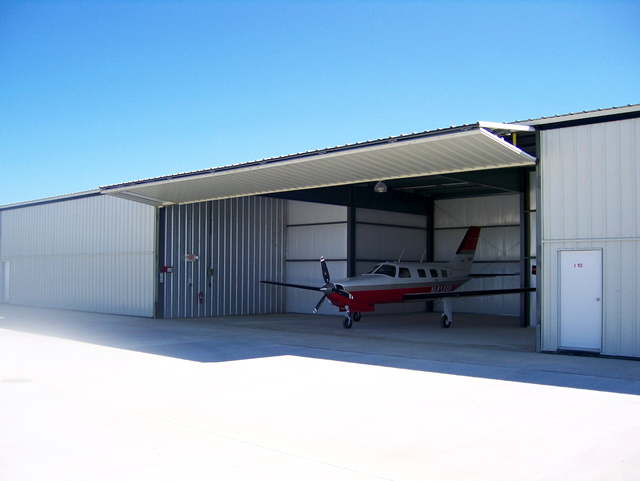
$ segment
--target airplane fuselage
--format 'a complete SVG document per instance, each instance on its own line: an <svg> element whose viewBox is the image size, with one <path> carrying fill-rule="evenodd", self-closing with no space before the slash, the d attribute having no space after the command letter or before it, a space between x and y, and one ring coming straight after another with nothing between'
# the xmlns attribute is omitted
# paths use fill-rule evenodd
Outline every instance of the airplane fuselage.
<svg viewBox="0 0 640 481"><path fill-rule="evenodd" d="M473 226L468 229L453 258L447 263L387 262L375 266L364 274L331 282L329 273L324 256L320 260L324 286L318 287L274 281L259 281L263 283L305 290L318 291L324 293L313 311L317 313L326 298L341 311L348 313L343 323L344 328L351 328L353 321L360 321L360 313L374 311L375 305L416 301L442 300L444 312L441 317L441 325L445 328L450 327L452 316L452 298L464 297L514 294L534 291L535 288L526 287L506 289L454 292L474 277L486 277L481 274L470 274L481 228Z"/></svg>
<svg viewBox="0 0 640 481"><path fill-rule="evenodd" d="M447 264L386 262L378 265L371 269L366 274L335 281L334 283L338 289L346 291L351 295L352 299L333 293L327 296L331 303L343 311L349 310L353 312L369 312L374 310L375 304L406 302L413 294L438 293L445 293L454 291L470 280L467 272L450 268Z"/></svg>

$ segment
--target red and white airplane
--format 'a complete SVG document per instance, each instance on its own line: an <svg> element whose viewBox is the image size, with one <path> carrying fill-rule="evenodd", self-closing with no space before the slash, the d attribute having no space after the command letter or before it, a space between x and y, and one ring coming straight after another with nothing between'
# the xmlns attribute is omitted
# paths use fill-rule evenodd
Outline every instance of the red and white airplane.
<svg viewBox="0 0 640 481"><path fill-rule="evenodd" d="M270 281L259 281L263 283L323 292L323 296L314 309L315 314L326 298L347 315L342 326L349 328L361 318L361 312L373 312L376 304L398 303L412 301L442 300L444 309L441 319L441 326L446 329L452 325L452 298L499 295L536 291L535 288L521 288L455 292L459 287L475 277L495 277L495 274L470 274L481 228L477 227L470 227L464 237L453 259L446 263L386 262L375 266L361 275L332 282L323 256L320 260L322 273L325 284L321 287L308 286Z"/></svg>

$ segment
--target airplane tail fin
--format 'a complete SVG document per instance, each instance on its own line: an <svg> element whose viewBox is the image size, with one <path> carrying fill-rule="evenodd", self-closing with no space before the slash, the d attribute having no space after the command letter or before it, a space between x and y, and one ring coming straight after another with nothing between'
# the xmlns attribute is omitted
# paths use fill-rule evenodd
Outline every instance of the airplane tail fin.
<svg viewBox="0 0 640 481"><path fill-rule="evenodd" d="M470 272L478 241L481 228L479 227L472 226L467 231L453 259L448 264L449 268Z"/></svg>

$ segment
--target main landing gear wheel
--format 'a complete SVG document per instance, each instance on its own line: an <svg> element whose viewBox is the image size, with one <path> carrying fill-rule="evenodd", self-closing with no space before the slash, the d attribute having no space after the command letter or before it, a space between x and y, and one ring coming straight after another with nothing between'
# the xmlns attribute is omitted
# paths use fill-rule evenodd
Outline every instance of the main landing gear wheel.
<svg viewBox="0 0 640 481"><path fill-rule="evenodd" d="M347 317L346 317L343 322L343 326L345 329L349 329L351 328L353 324L353 320L351 316Z"/></svg>
<svg viewBox="0 0 640 481"><path fill-rule="evenodd" d="M361 319L361 313L359 312L355 312L357 313L353 313L352 316L354 322L359 322Z"/></svg>
<svg viewBox="0 0 640 481"><path fill-rule="evenodd" d="M451 321L446 314L442 314L441 319L441 327L444 328L449 328L451 325Z"/></svg>

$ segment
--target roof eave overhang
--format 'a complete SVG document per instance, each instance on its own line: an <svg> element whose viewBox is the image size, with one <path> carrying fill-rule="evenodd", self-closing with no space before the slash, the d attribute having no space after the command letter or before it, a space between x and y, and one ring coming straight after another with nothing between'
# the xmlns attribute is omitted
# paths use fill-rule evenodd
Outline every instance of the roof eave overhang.
<svg viewBox="0 0 640 481"><path fill-rule="evenodd" d="M103 187L101 193L161 207L170 205L291 191L457 172L535 165L536 159L498 136L510 132L533 131L533 126L479 122L473 125L391 138L248 163L196 172Z"/></svg>

